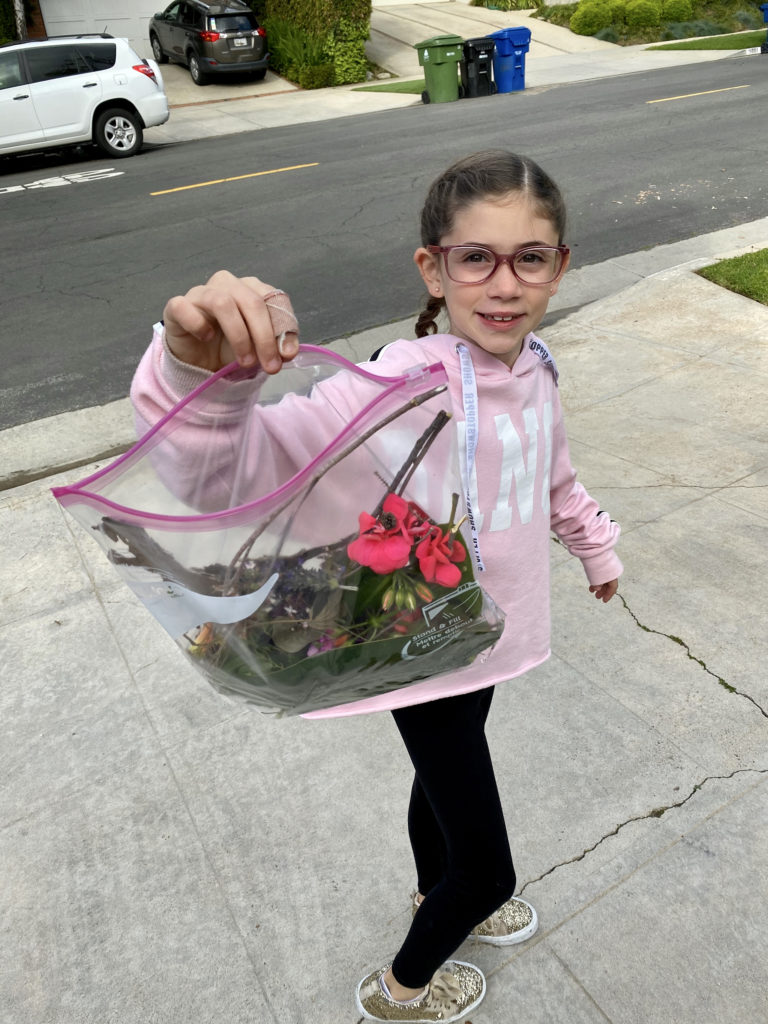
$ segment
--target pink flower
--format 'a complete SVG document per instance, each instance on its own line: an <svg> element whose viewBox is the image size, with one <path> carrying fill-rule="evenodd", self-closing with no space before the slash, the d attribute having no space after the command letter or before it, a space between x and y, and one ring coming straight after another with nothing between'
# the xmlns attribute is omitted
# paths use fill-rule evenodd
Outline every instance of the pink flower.
<svg viewBox="0 0 768 1024"><path fill-rule="evenodd" d="M457 586L461 578L461 572L456 564L464 561L467 554L463 545L449 530L444 535L438 526L433 526L416 548L416 555L419 562L419 567L427 582L435 582L442 586L450 588Z"/></svg>
<svg viewBox="0 0 768 1024"><path fill-rule="evenodd" d="M384 501L380 517L376 519L366 512L362 512L359 517L360 536L347 546L348 556L360 564L368 567L378 574L387 574L407 565L410 559L413 537L407 529L407 520L409 516L409 505L400 497L390 493Z"/></svg>

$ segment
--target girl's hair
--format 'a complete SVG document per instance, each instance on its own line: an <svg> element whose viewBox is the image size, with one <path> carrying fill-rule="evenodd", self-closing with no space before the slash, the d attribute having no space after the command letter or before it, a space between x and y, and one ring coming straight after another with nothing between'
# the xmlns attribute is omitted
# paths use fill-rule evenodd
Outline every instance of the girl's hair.
<svg viewBox="0 0 768 1024"><path fill-rule="evenodd" d="M462 159L452 165L431 184L421 214L421 241L423 246L438 243L452 228L456 215L475 201L506 196L512 193L520 193L533 202L538 214L551 222L557 232L559 245L563 242L566 223L566 212L563 197L557 185L532 159L503 150L485 150ZM422 337L437 331L436 317L445 303L445 299L430 296L416 323L416 337Z"/></svg>

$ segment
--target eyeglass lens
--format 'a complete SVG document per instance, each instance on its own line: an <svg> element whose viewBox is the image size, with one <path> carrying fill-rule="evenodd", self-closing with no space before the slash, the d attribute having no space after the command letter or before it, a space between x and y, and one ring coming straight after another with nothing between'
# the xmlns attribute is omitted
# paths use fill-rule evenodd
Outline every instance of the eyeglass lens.
<svg viewBox="0 0 768 1024"><path fill-rule="evenodd" d="M479 283L489 278L496 270L501 258L491 250L482 247L470 246L458 246L451 249L446 255L446 266L449 276L455 281L465 283ZM532 247L520 250L512 255L509 260L518 279L524 282L534 284L548 284L556 278L562 266L563 256L557 249Z"/></svg>

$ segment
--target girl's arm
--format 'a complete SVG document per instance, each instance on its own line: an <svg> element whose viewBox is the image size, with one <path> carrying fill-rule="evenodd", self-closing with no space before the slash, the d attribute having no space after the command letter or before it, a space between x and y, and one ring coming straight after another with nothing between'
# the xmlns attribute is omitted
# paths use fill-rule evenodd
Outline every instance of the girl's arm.
<svg viewBox="0 0 768 1024"><path fill-rule="evenodd" d="M552 530L571 553L581 560L590 584L590 592L605 603L614 596L623 567L614 550L621 529L586 491L576 478L576 473L571 463L559 402L555 394L554 410L553 445L550 496L550 521Z"/></svg>

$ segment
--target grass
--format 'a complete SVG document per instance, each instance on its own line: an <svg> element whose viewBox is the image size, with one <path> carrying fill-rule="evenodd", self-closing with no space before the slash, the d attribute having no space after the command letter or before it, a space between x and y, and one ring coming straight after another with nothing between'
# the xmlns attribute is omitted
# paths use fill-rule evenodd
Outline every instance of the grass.
<svg viewBox="0 0 768 1024"><path fill-rule="evenodd" d="M700 269L697 273L707 279L727 289L764 304L768 306L768 249L763 249L758 251L729 259L722 260L717 263Z"/></svg>
<svg viewBox="0 0 768 1024"><path fill-rule="evenodd" d="M369 85L357 87L352 91L372 91L419 95L425 90L426 86L424 79L416 80L403 80L395 79L375 85Z"/></svg>
<svg viewBox="0 0 768 1024"><path fill-rule="evenodd" d="M766 29L725 35L704 37L669 43L648 47L649 50L739 50L759 46L766 41Z"/></svg>

